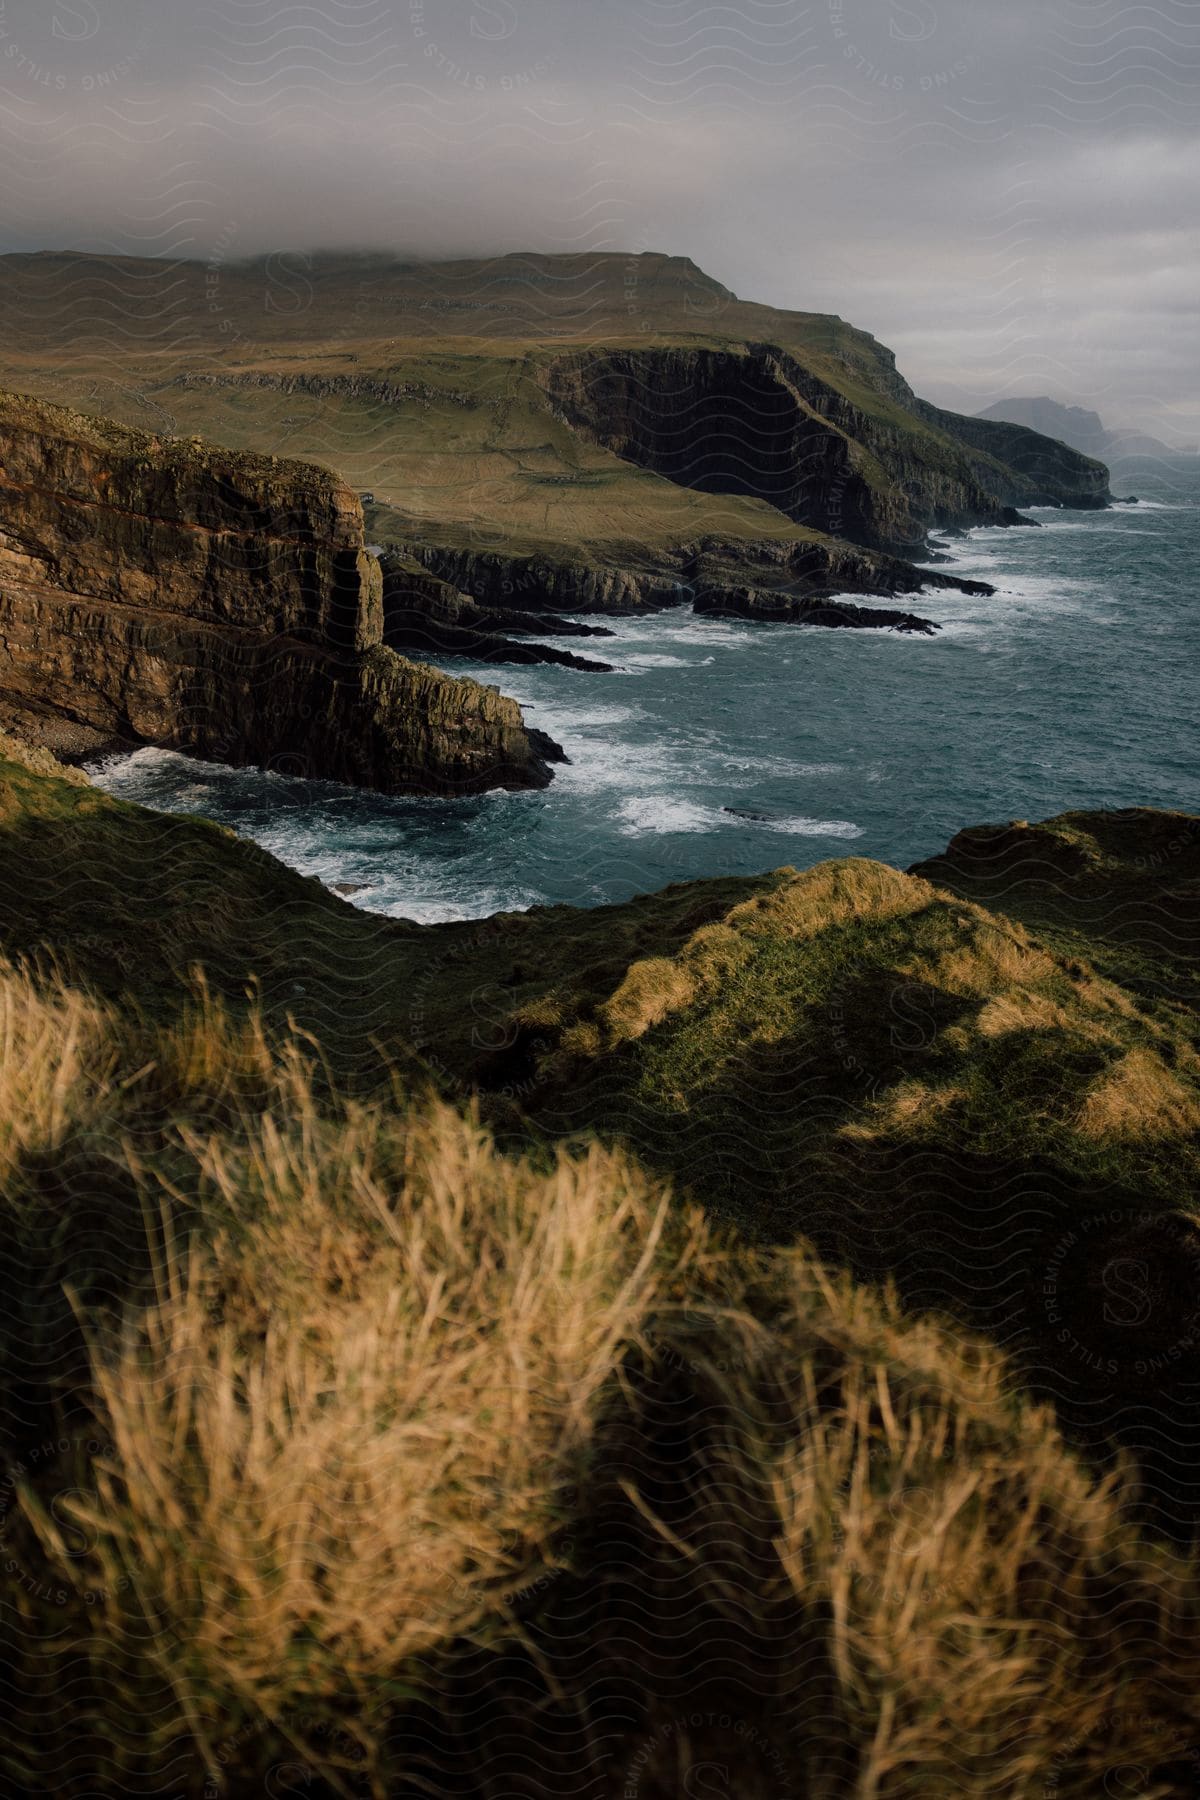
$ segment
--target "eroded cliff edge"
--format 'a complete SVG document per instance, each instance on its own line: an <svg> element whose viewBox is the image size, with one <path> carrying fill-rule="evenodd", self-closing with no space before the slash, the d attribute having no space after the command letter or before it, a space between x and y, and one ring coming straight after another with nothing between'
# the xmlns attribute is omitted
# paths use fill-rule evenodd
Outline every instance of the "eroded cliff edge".
<svg viewBox="0 0 1200 1800"><path fill-rule="evenodd" d="M462 793L546 785L559 748L524 725L518 705L497 690L410 662L384 646L381 571L364 547L361 505L335 475L314 465L217 449L202 442L165 439L24 397L0 393L0 707L59 751L81 753L108 743L155 743L235 765L250 764L400 793Z"/></svg>

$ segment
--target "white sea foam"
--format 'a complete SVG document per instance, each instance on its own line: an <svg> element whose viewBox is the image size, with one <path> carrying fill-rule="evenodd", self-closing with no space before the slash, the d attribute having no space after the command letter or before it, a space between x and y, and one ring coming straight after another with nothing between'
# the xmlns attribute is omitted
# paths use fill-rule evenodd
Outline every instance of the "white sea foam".
<svg viewBox="0 0 1200 1800"><path fill-rule="evenodd" d="M469 902L436 895L425 898L407 892L399 899L387 900L367 894L348 896L350 903L390 918L408 920L418 924L435 924L489 917L499 912L522 912L541 902L539 897L524 891L515 892L497 888L477 890Z"/></svg>
<svg viewBox="0 0 1200 1800"><path fill-rule="evenodd" d="M498 686L528 707L527 720L561 743L570 758L544 792L446 798L375 795L277 774L219 767L150 748L100 766L98 785L146 806L217 816L304 872L334 883L364 884L346 899L364 911L432 923L557 901L584 906L656 889L671 880L861 852L864 844L901 863L936 839L908 840L930 807L952 825L1038 804L1047 813L1106 794L1179 803L1182 735L1154 750L1153 712L1174 690L1167 650L1183 665L1193 623L1168 581L1158 597L1141 537L1156 536L1155 557L1194 536L1195 509L1157 501L1090 515L1045 511L1043 531L984 530L953 546L950 572L996 585L993 598L940 589L896 603L939 621L936 636L762 626L677 612L613 621L613 637L565 645L619 665L612 677L553 667L450 663L448 672ZM1079 719L1100 677L1104 733L1087 734ZM1064 692L1055 658L1068 646L1079 661L1078 693ZM1120 776L1126 765L1144 772L1135 788ZM1120 717L1126 684L1132 693L1129 723ZM1161 664L1149 700L1146 673ZM716 661L720 685L700 665Z"/></svg>
<svg viewBox="0 0 1200 1800"><path fill-rule="evenodd" d="M624 821L620 828L623 836L660 835L754 828L778 834L847 839L862 836L862 830L851 821L818 819L802 815L773 818L707 805L669 793L629 797L620 804L616 815Z"/></svg>
<svg viewBox="0 0 1200 1800"><path fill-rule="evenodd" d="M111 793L126 794L148 785L156 777L172 778L172 793L192 792L203 793L206 785L193 780L198 769L217 778L225 772L219 765L202 763L195 759L188 759L172 751L151 747L144 747L127 754L101 756L84 762L83 771Z"/></svg>
<svg viewBox="0 0 1200 1800"><path fill-rule="evenodd" d="M720 828L726 819L719 809L667 794L628 797L618 806L616 816L624 821L620 828L622 836L654 834L709 832Z"/></svg>
<svg viewBox="0 0 1200 1800"><path fill-rule="evenodd" d="M560 713L545 705L541 709L541 718L536 722L540 728L549 730L552 726L562 730L581 730L627 724L644 716L637 707L614 705L575 709L563 709ZM538 709L531 707L531 712Z"/></svg>
<svg viewBox="0 0 1200 1800"><path fill-rule="evenodd" d="M801 762L782 757L743 755L715 749L709 752L710 760L738 773L764 774L781 778L802 779L835 775L845 772L846 764L831 762Z"/></svg>
<svg viewBox="0 0 1200 1800"><path fill-rule="evenodd" d="M1189 510L1179 503L1170 503L1146 499L1140 499L1133 503L1118 503L1106 510L1113 512L1124 513L1137 512L1149 510L1156 511L1166 511Z"/></svg>

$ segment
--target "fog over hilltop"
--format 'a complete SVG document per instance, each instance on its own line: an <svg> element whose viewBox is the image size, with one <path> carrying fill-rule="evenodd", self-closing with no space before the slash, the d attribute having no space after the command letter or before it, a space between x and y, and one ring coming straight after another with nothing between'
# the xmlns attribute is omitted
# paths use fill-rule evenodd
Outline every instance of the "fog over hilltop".
<svg viewBox="0 0 1200 1800"><path fill-rule="evenodd" d="M1195 317L1200 232L1193 206L1200 169L1200 15L1179 0L1139 9L1110 0L812 0L604 0L244 0L4 0L0 8L0 135L7 178L0 206L0 251L69 247L227 260L268 250L353 247L439 257L513 251L661 250L687 255L742 296L790 307L838 312L891 344L913 385L939 402L974 412L1002 393L1050 394L1178 443L1200 436L1200 384Z"/></svg>

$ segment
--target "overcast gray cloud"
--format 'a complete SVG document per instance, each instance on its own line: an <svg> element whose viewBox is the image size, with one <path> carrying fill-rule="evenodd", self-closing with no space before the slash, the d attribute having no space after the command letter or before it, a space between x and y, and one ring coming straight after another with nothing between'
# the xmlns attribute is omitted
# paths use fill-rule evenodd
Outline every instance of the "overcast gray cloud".
<svg viewBox="0 0 1200 1800"><path fill-rule="evenodd" d="M973 408L1005 393L1048 392L1181 441L1200 437L1196 288L1200 256L1200 4L1195 0L810 0L245 0L0 0L0 247L118 249L146 254L240 255L276 247L359 246L440 255L516 249L661 249L689 255L745 297L843 314L896 348L903 371L930 397Z"/></svg>

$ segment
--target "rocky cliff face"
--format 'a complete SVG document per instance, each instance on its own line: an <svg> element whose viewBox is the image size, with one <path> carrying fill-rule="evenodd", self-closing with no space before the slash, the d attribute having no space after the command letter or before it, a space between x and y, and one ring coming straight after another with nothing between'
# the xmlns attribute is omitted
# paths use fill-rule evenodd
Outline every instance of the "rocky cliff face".
<svg viewBox="0 0 1200 1800"><path fill-rule="evenodd" d="M687 486L708 492L746 495L767 502L803 526L887 549L921 540L924 526L901 497L872 479L856 435L862 424L846 400L784 354L767 346L749 346L745 351L683 348L604 350L559 359L547 372L546 388L555 406L578 429L626 459ZM957 517L994 510L969 479L945 494L946 508Z"/></svg>
<svg viewBox="0 0 1200 1800"><path fill-rule="evenodd" d="M390 549L382 556L384 604L384 643L399 650L410 649L426 654L464 656L477 660L530 664L553 664L594 672L610 672L611 664L526 639L539 633L585 637L613 635L603 627L587 626L546 613L538 615L506 607L484 607L421 565L413 556Z"/></svg>
<svg viewBox="0 0 1200 1800"><path fill-rule="evenodd" d="M963 444L977 473L1005 500L1016 506L1052 505L1091 510L1103 509L1111 503L1108 466L1056 440L1019 424L962 416L919 401L914 404L925 419Z"/></svg>
<svg viewBox="0 0 1200 1800"><path fill-rule="evenodd" d="M516 703L487 688L407 662L383 646L382 579L377 562L364 551L361 506L346 484L316 466L218 451L198 441L165 440L24 398L0 395L0 688L6 705L39 720L58 746L82 750L110 740L159 743L235 764L256 764L398 792L472 792L496 786L544 786L555 747L526 730Z"/></svg>
<svg viewBox="0 0 1200 1800"><path fill-rule="evenodd" d="M304 305L275 305L279 259L223 265L70 255L0 257L0 353L14 386L28 386L54 400L102 392L121 418L268 450L285 441L299 453L356 468L363 486L386 496L409 532L442 544L517 543L569 561L583 540L622 568L651 556L663 541L719 531L733 509L746 536L745 509L703 504L696 491L755 496L784 508L780 519L910 555L931 528L1003 522L1012 509L1041 503L1095 505L1104 499L1103 470L1033 437L985 435L970 421L919 402L886 346L840 318L743 302L682 258L590 253L578 256L519 255L445 264L340 256L303 259ZM621 467L614 456L580 455L579 431L641 468ZM692 487L686 506L652 489L670 480ZM127 347L120 386L113 378L112 345ZM468 486L472 518L458 516Z"/></svg>
<svg viewBox="0 0 1200 1800"><path fill-rule="evenodd" d="M1006 432L896 395L865 392L861 406L777 344L754 343L722 349L697 347L607 348L558 357L543 371L544 388L559 414L581 432L628 460L691 488L760 498L804 526L889 552L914 552L934 527L1016 523L1015 505L1107 503L1107 471L1061 446L1014 427Z"/></svg>
<svg viewBox="0 0 1200 1800"><path fill-rule="evenodd" d="M596 613L620 616L661 609L685 600L683 559L674 553L665 553L654 567L649 563L633 568L579 559L565 560L546 555L520 555L407 541L402 547L406 555L482 607L493 611L516 610L533 614Z"/></svg>

